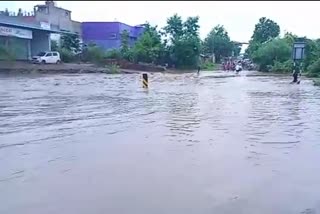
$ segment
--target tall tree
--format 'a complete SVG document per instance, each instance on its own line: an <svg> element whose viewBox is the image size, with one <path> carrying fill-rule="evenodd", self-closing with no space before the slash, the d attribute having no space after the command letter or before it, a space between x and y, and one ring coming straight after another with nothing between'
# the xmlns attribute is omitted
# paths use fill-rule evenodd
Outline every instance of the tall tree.
<svg viewBox="0 0 320 214"><path fill-rule="evenodd" d="M199 17L188 17L184 23L181 17L175 14L167 19L167 24L164 28L165 33L170 40L169 46L167 48L169 49L172 63L179 67L189 68L197 66L199 58L200 50L200 45L201 41L199 37Z"/></svg>
<svg viewBox="0 0 320 214"><path fill-rule="evenodd" d="M183 31L183 22L181 16L179 16L176 14L172 15L174 16L168 18L167 20L167 24L164 28L164 29L166 36L168 36L171 42L174 43L174 42L182 37L184 32Z"/></svg>
<svg viewBox="0 0 320 214"><path fill-rule="evenodd" d="M133 48L133 53L135 61L139 62L156 63L160 63L160 61L162 54L164 50L164 45L162 44L160 32L157 30L157 26L152 26L148 23L147 23L143 25L145 26L144 32L137 42L136 43Z"/></svg>
<svg viewBox="0 0 320 214"><path fill-rule="evenodd" d="M120 52L123 57L124 58L128 60L130 59L129 41L129 32L127 30L123 30L125 31L122 31L121 36L121 43Z"/></svg>
<svg viewBox="0 0 320 214"><path fill-rule="evenodd" d="M261 17L256 25L248 47L246 51L247 54L252 57L252 56L256 50L257 51L261 44L279 36L280 32L280 28L278 24L272 20L265 17Z"/></svg>
<svg viewBox="0 0 320 214"><path fill-rule="evenodd" d="M258 23L255 26L255 28L251 39L255 42L257 42L262 43L274 38L276 38L280 33L280 28L278 24L272 20L265 17L261 17L263 18L260 18Z"/></svg>
<svg viewBox="0 0 320 214"><path fill-rule="evenodd" d="M211 30L207 36L204 41L204 51L205 53L214 54L217 61L218 62L220 62L222 57L232 56L231 55L233 50L234 51L238 52L238 51L235 46L235 44L231 42L228 33L222 25L217 25Z"/></svg>

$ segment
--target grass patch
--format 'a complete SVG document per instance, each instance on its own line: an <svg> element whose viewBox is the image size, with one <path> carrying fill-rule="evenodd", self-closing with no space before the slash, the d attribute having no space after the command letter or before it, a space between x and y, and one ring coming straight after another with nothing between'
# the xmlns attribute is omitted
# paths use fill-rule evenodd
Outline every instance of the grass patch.
<svg viewBox="0 0 320 214"><path fill-rule="evenodd" d="M209 63L205 63L200 66L201 70L208 71L218 70L216 69L219 67L218 64L215 64L211 62L207 62Z"/></svg>

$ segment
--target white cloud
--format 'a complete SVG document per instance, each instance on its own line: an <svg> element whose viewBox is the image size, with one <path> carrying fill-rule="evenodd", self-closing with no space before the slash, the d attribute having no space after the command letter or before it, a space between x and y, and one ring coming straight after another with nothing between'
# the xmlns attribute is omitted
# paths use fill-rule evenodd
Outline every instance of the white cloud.
<svg viewBox="0 0 320 214"><path fill-rule="evenodd" d="M304 1L296 2L282 2L278 1L266 2L232 2L196 1L192 2L174 1L141 1L131 2L120 1L116 2L108 1L86 1L82 2L70 1L57 1L58 6L71 10L73 19L79 21L112 21L116 20L133 25L140 24L148 21L152 24L158 24L160 27L164 25L167 17L177 13L183 17L200 15L200 32L202 39L216 24L221 24L225 26L232 40L241 41L248 41L252 34L255 25L260 17L265 16L275 21L280 25L282 33L285 31L289 31L301 36L307 36L311 38L320 38L320 23L316 21L320 19L320 13L317 11L320 5L320 2L308 2ZM1 1L0 8L6 8L17 11L19 7L29 11L33 9L33 5L41 3L38 1Z"/></svg>

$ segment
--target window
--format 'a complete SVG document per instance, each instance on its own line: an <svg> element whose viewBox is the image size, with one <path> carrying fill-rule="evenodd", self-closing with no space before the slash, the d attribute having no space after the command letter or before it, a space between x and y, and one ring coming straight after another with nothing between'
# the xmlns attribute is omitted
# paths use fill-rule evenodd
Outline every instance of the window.
<svg viewBox="0 0 320 214"><path fill-rule="evenodd" d="M59 55L55 52L51 54L54 56L58 56Z"/></svg>
<svg viewBox="0 0 320 214"><path fill-rule="evenodd" d="M46 55L47 57L52 56L52 53L47 53Z"/></svg>
<svg viewBox="0 0 320 214"><path fill-rule="evenodd" d="M45 56L46 53L45 52L41 52L36 55L39 56L42 57L40 56Z"/></svg>
<svg viewBox="0 0 320 214"><path fill-rule="evenodd" d="M110 33L109 39L116 39L117 37L118 36L114 33L112 33L111 35Z"/></svg>
<svg viewBox="0 0 320 214"><path fill-rule="evenodd" d="M69 16L69 12L66 11L65 14L66 18L67 17Z"/></svg>

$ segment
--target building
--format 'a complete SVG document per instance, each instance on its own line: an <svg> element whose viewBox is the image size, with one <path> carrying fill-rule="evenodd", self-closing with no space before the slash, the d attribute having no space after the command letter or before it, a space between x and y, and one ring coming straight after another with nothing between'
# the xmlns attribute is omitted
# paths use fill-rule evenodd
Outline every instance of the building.
<svg viewBox="0 0 320 214"><path fill-rule="evenodd" d="M16 60L31 60L32 56L37 54L42 51L47 51L51 50L51 41L50 34L56 34L67 33L63 31L56 29L52 29L50 24L46 22L40 22L36 21L32 15L8 15L8 13L0 13L0 46L4 47L14 53Z"/></svg>
<svg viewBox="0 0 320 214"><path fill-rule="evenodd" d="M50 26L51 29L59 31L78 34L81 42L82 33L81 28L81 23L76 21L71 20L71 11L58 7L57 6L55 1L45 1L45 4L40 5L36 5L34 8L34 15L35 21L45 23ZM51 35L52 39L59 41L60 39L60 34L55 34Z"/></svg>
<svg viewBox="0 0 320 214"><path fill-rule="evenodd" d="M142 34L144 30L144 26L132 26L119 22L82 22L82 35L83 43L88 44L93 43L104 49L119 49L121 45L121 35L124 30L127 30L129 33L129 45L132 46L138 39Z"/></svg>
<svg viewBox="0 0 320 214"><path fill-rule="evenodd" d="M44 5L36 5L33 12L23 12L20 8L17 14L10 12L6 9L5 11L0 11L0 45L15 53L16 59L21 60L26 60L31 59L32 56L42 51L47 51L51 50L51 39L55 39L59 41L60 35L64 33L77 34L81 37L81 23L71 20L71 11L57 7L54 1L46 1Z"/></svg>

